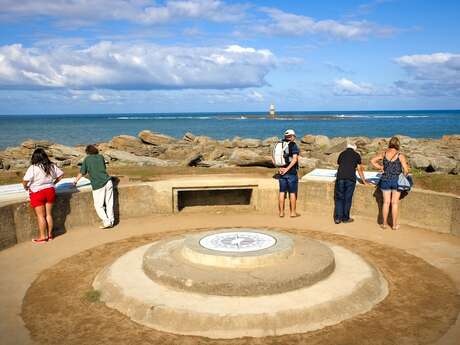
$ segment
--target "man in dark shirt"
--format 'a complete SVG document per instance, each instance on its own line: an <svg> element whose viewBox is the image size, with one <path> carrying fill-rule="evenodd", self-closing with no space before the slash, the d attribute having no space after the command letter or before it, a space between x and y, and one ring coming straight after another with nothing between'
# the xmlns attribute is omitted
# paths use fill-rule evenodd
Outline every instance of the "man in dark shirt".
<svg viewBox="0 0 460 345"><path fill-rule="evenodd" d="M352 222L353 220L350 216L350 211L352 203L352 199L356 184L356 170L357 170L363 184L367 184L365 179L360 155L355 151L357 147L353 144L349 144L346 149L339 155L337 163L339 165L336 178L335 191L335 205L334 220L336 224Z"/></svg>
<svg viewBox="0 0 460 345"><path fill-rule="evenodd" d="M287 192L289 193L290 211L290 217L299 217L296 211L296 205L298 186L298 179L297 172L298 168L299 148L295 142L296 136L294 130L290 129L285 131L283 141L288 142L288 151L286 155L285 154L287 165L278 169L280 174L279 181L280 190L279 197L279 216L284 218L285 198Z"/></svg>

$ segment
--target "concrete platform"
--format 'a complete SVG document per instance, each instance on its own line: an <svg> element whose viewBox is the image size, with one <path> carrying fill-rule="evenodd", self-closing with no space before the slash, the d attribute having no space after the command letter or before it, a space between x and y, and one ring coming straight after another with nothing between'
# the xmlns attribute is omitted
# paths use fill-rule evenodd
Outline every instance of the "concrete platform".
<svg viewBox="0 0 460 345"><path fill-rule="evenodd" d="M437 233L405 224L399 231L381 231L374 220L358 217L354 223L334 225L329 218L315 215L302 215L302 217L291 219L280 219L274 214L270 215L253 212L249 214L219 214L208 212L204 214L155 215L125 220L113 231L101 231L95 226L87 225L75 227L69 232L42 246L36 246L29 242L24 242L0 252L0 273L2 277L0 281L0 331L2 335L2 345L33 344L29 332L25 327L21 317L22 302L27 290L41 272L57 264L62 260L85 250L107 243L149 233L172 233L193 228L203 228L218 227L222 225L240 227L276 227L282 229L310 229L322 232L343 235L358 239L363 239L403 250L424 260L449 275L460 293L460 238L447 234ZM440 335L432 344L441 345L457 345L460 338L460 323L458 319L448 332ZM404 315L394 315L399 318L396 326L404 326Z"/></svg>
<svg viewBox="0 0 460 345"><path fill-rule="evenodd" d="M277 236L278 242L274 246L257 252L245 253L218 253L198 247L198 240L209 232L181 236L180 238L166 239L153 244L146 252L143 261L143 270L149 278L161 284L186 291L225 296L251 296L276 294L293 290L311 285L325 278L333 272L335 265L333 252L324 244L304 237L292 235L288 236L278 232L270 231L263 232ZM235 266L230 269L230 262L235 260ZM198 263L201 257L204 264ZM226 263L225 269L221 262Z"/></svg>
<svg viewBox="0 0 460 345"><path fill-rule="evenodd" d="M311 286L277 294L258 296L219 296L178 290L158 283L146 275L143 268L144 256L153 245L149 244L128 252L99 274L92 286L101 293L101 300L137 322L155 329L177 334L204 336L209 338L226 339L245 337L259 337L308 332L341 322L354 316L365 313L385 298L388 293L387 283L377 270L357 255L342 247L335 245L330 246L336 260L335 270L326 278L317 282ZM212 284L213 276L209 275L207 280ZM261 275L260 279L270 280ZM234 273L227 273L231 278Z"/></svg>

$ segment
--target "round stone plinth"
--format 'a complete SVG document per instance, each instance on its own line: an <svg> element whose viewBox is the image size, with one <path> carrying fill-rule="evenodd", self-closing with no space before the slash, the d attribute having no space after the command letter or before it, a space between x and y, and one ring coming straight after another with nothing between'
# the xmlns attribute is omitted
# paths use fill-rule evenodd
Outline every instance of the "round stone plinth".
<svg viewBox="0 0 460 345"><path fill-rule="evenodd" d="M164 285L186 291L215 295L232 296L250 296L275 294L293 290L311 285L327 277L333 271L335 266L333 252L325 245L320 242L304 237L292 235L287 235L273 231L251 231L247 229L238 233L245 242L249 236L253 237L261 235L273 240L271 245L262 249L240 252L236 250L232 251L221 251L205 248L201 246L202 239L208 239L212 236L218 235L217 240L236 238L236 232L230 232L226 229L219 231L207 232L156 242L146 251L143 260L143 269L147 276L153 280Z"/></svg>
<svg viewBox="0 0 460 345"><path fill-rule="evenodd" d="M171 287L149 278L143 270L144 257L153 245L149 244L128 252L100 273L93 282L93 287L101 292L101 300L137 322L156 329L177 334L206 336L212 338L235 338L247 336L258 337L308 332L335 324L359 314L367 312L376 304L383 300L388 293L387 283L378 271L359 256L342 247L335 245L329 247L335 258L335 270L326 278L310 286L282 293L259 296L219 296L190 292Z"/></svg>
<svg viewBox="0 0 460 345"><path fill-rule="evenodd" d="M272 265L292 255L294 248L294 243L291 237L274 231L262 231L248 228L236 229L223 229L219 231L190 235L185 238L182 248L182 256L188 261L196 264L217 267L235 269L244 268L248 269Z"/></svg>

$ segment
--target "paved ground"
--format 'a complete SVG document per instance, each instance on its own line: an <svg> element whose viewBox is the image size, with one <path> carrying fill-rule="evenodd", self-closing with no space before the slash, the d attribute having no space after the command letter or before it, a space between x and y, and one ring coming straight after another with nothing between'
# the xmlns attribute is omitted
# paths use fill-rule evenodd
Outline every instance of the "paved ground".
<svg viewBox="0 0 460 345"><path fill-rule="evenodd" d="M280 219L274 215L246 214L186 213L175 215L159 215L143 218L124 220L113 232L87 227L77 228L47 244L39 246L26 242L0 252L0 324L0 332L3 344L33 344L20 316L22 299L31 283L36 279L40 272L66 258L84 250L109 242L144 234L201 227L251 226L310 229L345 235L368 240L402 249L413 255L417 256L447 273L453 279L460 294L460 239L449 235L438 234L410 227L403 227L400 231L381 230L372 222L362 219L350 224L334 225L328 217L305 217ZM460 338L460 319L438 342L439 345L457 345Z"/></svg>

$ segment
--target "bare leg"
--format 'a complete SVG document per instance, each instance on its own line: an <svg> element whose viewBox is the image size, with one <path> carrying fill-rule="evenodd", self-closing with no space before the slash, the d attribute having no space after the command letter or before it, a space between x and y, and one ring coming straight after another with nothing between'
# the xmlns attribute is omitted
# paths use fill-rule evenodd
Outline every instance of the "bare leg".
<svg viewBox="0 0 460 345"><path fill-rule="evenodd" d="M382 209L383 215L383 222L382 226L385 227L388 225L388 221L387 223L388 218L389 210L391 202L391 191L382 191L383 197L383 211Z"/></svg>
<svg viewBox="0 0 460 345"><path fill-rule="evenodd" d="M398 218L399 204L400 195L401 193L397 191L393 191L392 193L391 200L392 220L393 221L392 228L396 231L399 227L397 219Z"/></svg>
<svg viewBox="0 0 460 345"><path fill-rule="evenodd" d="M280 217L284 217L285 201L285 192L280 192L279 195L279 215Z"/></svg>
<svg viewBox="0 0 460 345"><path fill-rule="evenodd" d="M290 203L290 215L291 217L295 217L297 216L296 207L297 193L289 193Z"/></svg>
<svg viewBox="0 0 460 345"><path fill-rule="evenodd" d="M48 238L52 238L52 232L54 224L52 214L53 204L51 203L46 203L45 207L46 211L46 217L47 227L48 233L47 231L48 237Z"/></svg>
<svg viewBox="0 0 460 345"><path fill-rule="evenodd" d="M35 213L36 213L39 230L39 239L46 239L46 235L45 235L47 228L46 215L45 210L45 206L38 206L34 208Z"/></svg>

